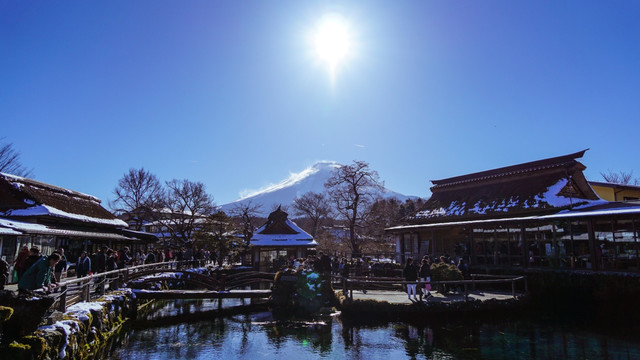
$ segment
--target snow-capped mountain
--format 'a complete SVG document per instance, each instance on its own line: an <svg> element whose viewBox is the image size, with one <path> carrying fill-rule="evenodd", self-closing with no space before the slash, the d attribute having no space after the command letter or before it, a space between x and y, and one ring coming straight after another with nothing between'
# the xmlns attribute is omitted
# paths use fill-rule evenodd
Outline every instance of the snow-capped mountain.
<svg viewBox="0 0 640 360"><path fill-rule="evenodd" d="M246 204L250 202L254 205L261 205L260 211L263 216L267 216L270 211L279 205L287 206L291 206L296 198L308 192L324 193L326 191L324 185L331 176L334 170L342 166L338 162L324 161L316 164L298 173L294 173L284 180L279 183L267 187L233 202L222 205L221 209L228 213L239 204ZM402 201L411 198L418 198L414 196L408 196L389 190L386 188L378 194L385 198L390 198L394 197Z"/></svg>

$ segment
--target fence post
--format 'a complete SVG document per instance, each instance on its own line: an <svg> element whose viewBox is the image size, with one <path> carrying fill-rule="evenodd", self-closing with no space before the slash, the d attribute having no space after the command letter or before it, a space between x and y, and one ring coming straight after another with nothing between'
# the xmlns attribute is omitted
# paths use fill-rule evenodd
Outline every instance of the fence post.
<svg viewBox="0 0 640 360"><path fill-rule="evenodd" d="M475 274L472 274L472 290L475 291L476 289L476 284L475 282L476 278Z"/></svg>
<svg viewBox="0 0 640 360"><path fill-rule="evenodd" d="M66 303L67 289L67 285L63 285L61 288L61 294L59 298L59 305L58 310L63 313L66 312Z"/></svg>
<svg viewBox="0 0 640 360"><path fill-rule="evenodd" d="M120 287L119 284L119 278L120 274L116 272L115 277L111 278L110 285L109 284L110 291L113 291L115 286L115 289L117 289Z"/></svg>
<svg viewBox="0 0 640 360"><path fill-rule="evenodd" d="M99 288L100 294L103 295L105 294L105 286L107 279L107 277L108 276L104 275L100 278L100 283Z"/></svg>
<svg viewBox="0 0 640 360"><path fill-rule="evenodd" d="M512 294L513 298L516 298L515 287L515 280L513 280L511 281L512 285L511 283L512 287L511 285L512 289Z"/></svg>
<svg viewBox="0 0 640 360"><path fill-rule="evenodd" d="M468 301L469 294L468 291L468 285L465 281L464 285L465 301L465 302Z"/></svg>
<svg viewBox="0 0 640 360"><path fill-rule="evenodd" d="M82 297L84 300L85 301L89 301L89 294L91 291L91 278L86 279L86 277L82 284Z"/></svg>

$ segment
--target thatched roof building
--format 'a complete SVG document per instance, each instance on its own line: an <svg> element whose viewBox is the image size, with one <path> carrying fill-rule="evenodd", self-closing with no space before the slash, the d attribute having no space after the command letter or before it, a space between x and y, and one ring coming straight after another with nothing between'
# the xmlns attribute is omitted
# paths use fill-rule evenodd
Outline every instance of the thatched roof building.
<svg viewBox="0 0 640 360"><path fill-rule="evenodd" d="M57 248L64 247L71 259L79 255L79 251L84 250L93 251L103 245L119 249L124 246L146 246L146 244L157 240L155 236L127 230L127 224L115 216L101 205L101 201L96 197L34 180L8 174L0 173L0 255L11 261L20 246L39 246L43 254L48 254Z"/></svg>
<svg viewBox="0 0 640 360"><path fill-rule="evenodd" d="M585 154L585 150L576 153L433 181L432 196L419 211L407 218L406 224L386 229L390 233L396 235L397 260L402 261L409 257L421 257L427 254L448 254L474 265L493 266L546 266L595 269L640 269L640 204L628 202L608 202L598 196L584 176L585 166L577 160Z"/></svg>
<svg viewBox="0 0 640 360"><path fill-rule="evenodd" d="M252 249L254 266L267 269L275 264L280 260L290 257L300 258L306 256L308 251L314 251L317 245L317 243L312 236L303 230L296 224L292 221L288 219L288 214L279 207L275 211L270 214L266 223L255 231L250 243Z"/></svg>
<svg viewBox="0 0 640 360"><path fill-rule="evenodd" d="M419 211L408 219L410 223L419 223L476 220L520 216L550 214L564 209L577 208L603 202L589 185L582 172L586 167L575 159L584 156L585 150L572 154L515 165L471 174L433 181L432 196Z"/></svg>

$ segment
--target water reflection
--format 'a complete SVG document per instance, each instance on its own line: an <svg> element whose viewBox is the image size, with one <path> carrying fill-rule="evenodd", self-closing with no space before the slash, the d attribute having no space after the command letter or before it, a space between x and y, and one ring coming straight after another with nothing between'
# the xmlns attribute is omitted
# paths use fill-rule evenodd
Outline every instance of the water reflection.
<svg viewBox="0 0 640 360"><path fill-rule="evenodd" d="M197 322L152 327L125 331L119 345L104 357L112 359L268 359L289 358L300 359L333 358L367 359L640 359L640 341L632 335L638 332L612 334L609 330L591 329L565 322L549 322L538 319L501 321L490 320L462 321L433 321L426 323L374 323L346 321L336 317L315 321L277 321L267 312L221 318L204 318ZM180 304L163 310L169 313L193 311L208 308L208 304Z"/></svg>

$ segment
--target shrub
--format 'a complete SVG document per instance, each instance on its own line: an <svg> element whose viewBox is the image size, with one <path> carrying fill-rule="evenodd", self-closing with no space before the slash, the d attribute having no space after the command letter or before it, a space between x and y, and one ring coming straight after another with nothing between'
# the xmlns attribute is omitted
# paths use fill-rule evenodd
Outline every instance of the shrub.
<svg viewBox="0 0 640 360"><path fill-rule="evenodd" d="M452 264L448 264L440 262L431 266L432 281L448 281L463 280L464 278L462 273L456 266ZM444 294L448 292L447 285L441 284L437 286L438 292Z"/></svg>

